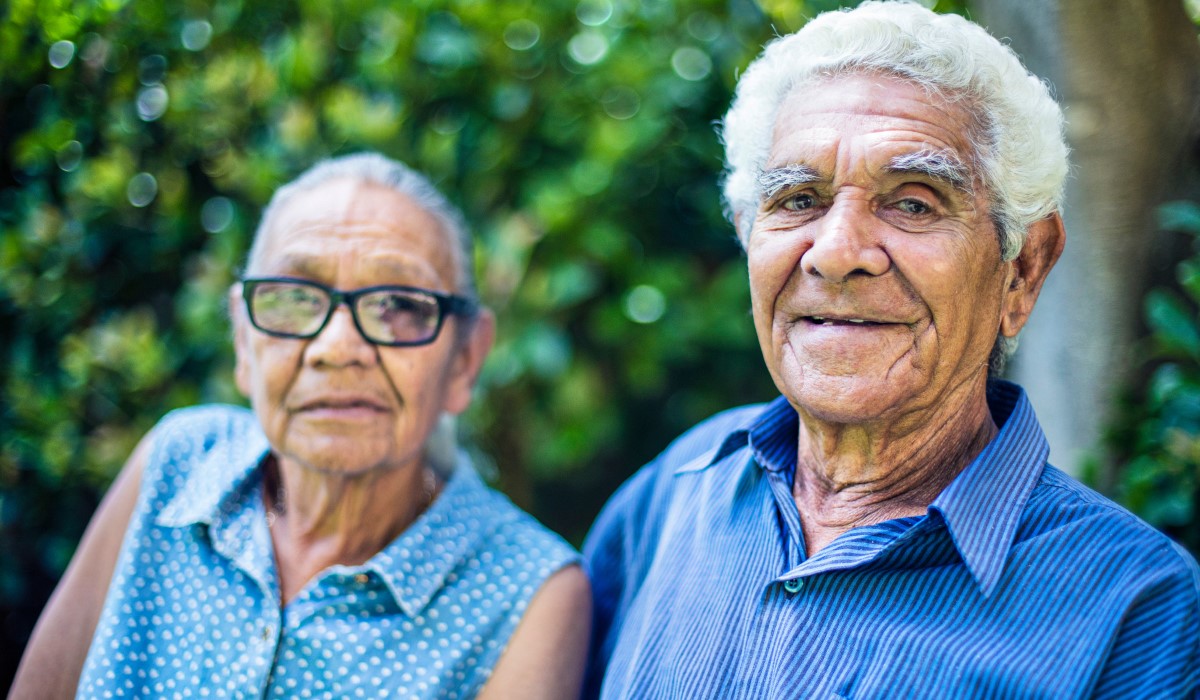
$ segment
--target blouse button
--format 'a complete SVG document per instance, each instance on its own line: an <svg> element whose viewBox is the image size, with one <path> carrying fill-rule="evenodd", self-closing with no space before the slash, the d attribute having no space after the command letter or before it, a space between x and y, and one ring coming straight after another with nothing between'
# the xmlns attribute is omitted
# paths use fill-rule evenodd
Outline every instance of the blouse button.
<svg viewBox="0 0 1200 700"><path fill-rule="evenodd" d="M369 579L369 575L365 573L359 573L354 576L355 582L361 585L368 583Z"/></svg>
<svg viewBox="0 0 1200 700"><path fill-rule="evenodd" d="M799 578L791 579L784 582L784 587L787 592L791 594L799 592L803 587L803 580Z"/></svg>

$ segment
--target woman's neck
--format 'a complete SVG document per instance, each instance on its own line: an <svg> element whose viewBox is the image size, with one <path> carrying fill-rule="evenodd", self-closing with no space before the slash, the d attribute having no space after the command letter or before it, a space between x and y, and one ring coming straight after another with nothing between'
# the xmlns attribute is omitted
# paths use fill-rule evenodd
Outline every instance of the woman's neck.
<svg viewBox="0 0 1200 700"><path fill-rule="evenodd" d="M333 565L360 565L378 553L414 522L433 502L440 488L439 479L422 461L394 469L377 469L354 475L333 474L319 471L272 457L265 467L264 494L284 604L291 599L319 572Z"/></svg>

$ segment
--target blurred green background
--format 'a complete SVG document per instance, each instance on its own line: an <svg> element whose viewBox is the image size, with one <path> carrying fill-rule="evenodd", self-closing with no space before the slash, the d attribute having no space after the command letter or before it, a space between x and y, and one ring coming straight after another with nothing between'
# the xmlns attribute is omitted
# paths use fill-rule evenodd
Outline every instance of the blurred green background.
<svg viewBox="0 0 1200 700"><path fill-rule="evenodd" d="M102 493L138 439L168 409L209 401L236 401L224 298L264 204L275 188L321 157L373 148L427 173L464 209L476 232L481 295L500 317L499 339L462 430L494 481L517 502L577 544L615 486L686 428L722 408L774 397L750 321L744 262L721 210L717 184L722 158L712 125L726 110L735 78L766 40L839 3L732 0L446 0L253 3L240 0L162 2L9 0L0 31L0 687L6 687L33 624ZM1120 494L1181 538L1192 531L1200 414L1200 334L1195 323L1200 263L1192 261L1184 285L1153 300L1161 354L1152 402L1132 390L1113 440L1124 460L1143 464L1122 482ZM1180 230L1200 230L1193 208L1173 209ZM1178 494L1183 486L1170 511L1155 512L1161 493ZM963 11L962 2L937 1L936 10ZM1192 407L1181 422L1171 400Z"/></svg>

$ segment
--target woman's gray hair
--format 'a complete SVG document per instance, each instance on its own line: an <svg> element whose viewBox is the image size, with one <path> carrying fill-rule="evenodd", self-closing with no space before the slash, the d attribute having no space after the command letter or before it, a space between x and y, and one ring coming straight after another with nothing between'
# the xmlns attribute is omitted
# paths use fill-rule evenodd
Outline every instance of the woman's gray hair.
<svg viewBox="0 0 1200 700"><path fill-rule="evenodd" d="M786 96L797 86L848 74L877 73L898 76L963 105L972 114L977 127L968 136L975 168L990 199L991 215L998 231L1003 259L1014 260L1023 246L1030 225L1060 209L1068 164L1062 112L1044 83L1026 70L1015 53L977 25L955 14L940 15L912 3L869 1L851 10L823 12L796 33L771 41L738 82L735 99L721 126L727 162L724 190L726 210L738 229L738 237L745 246L761 197L758 177L768 160L778 108Z"/></svg>
<svg viewBox="0 0 1200 700"><path fill-rule="evenodd" d="M387 188L410 198L436 219L443 227L446 234L455 243L458 262L458 293L472 297L475 293L472 239L462 214L426 177L402 163L373 152L364 152L321 161L275 192L264 210L252 242L245 266L246 271L254 269L259 260L264 233L276 211L299 193L310 191L327 182L340 179L358 180Z"/></svg>

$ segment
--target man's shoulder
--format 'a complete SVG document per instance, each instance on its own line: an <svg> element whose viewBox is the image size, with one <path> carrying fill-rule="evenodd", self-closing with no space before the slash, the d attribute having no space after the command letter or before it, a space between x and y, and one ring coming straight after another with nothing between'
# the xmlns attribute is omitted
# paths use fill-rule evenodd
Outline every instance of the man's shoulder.
<svg viewBox="0 0 1200 700"><path fill-rule="evenodd" d="M656 462L662 462L662 468L678 467L689 462L706 453L721 449L729 438L738 432L748 430L770 404L750 404L724 410L698 423L671 442Z"/></svg>
<svg viewBox="0 0 1200 700"><path fill-rule="evenodd" d="M610 541L623 535L622 539L635 536L641 542L652 538L656 521L661 518L663 508L668 501L676 473L693 465L703 467L720 457L722 450L729 452L745 444L736 434L749 428L763 411L766 404L753 404L725 410L700 422L671 442L656 458L639 469L612 495L594 525L585 546L585 558L589 548L603 541Z"/></svg>
<svg viewBox="0 0 1200 700"><path fill-rule="evenodd" d="M1048 536L1062 541L1062 546L1086 557L1101 557L1113 573L1120 571L1124 575L1158 580L1165 576L1180 578L1189 582L1195 591L1200 592L1200 568L1192 555L1185 549L1126 508L1051 465L1046 466L1028 503L1024 527L1017 540L1032 539Z"/></svg>
<svg viewBox="0 0 1200 700"><path fill-rule="evenodd" d="M624 491L662 488L678 470L698 462L707 463L719 457L722 450L729 451L744 444L734 435L748 429L762 413L768 404L750 404L721 411L698 423L675 439L653 460L645 465L627 481L617 495Z"/></svg>

